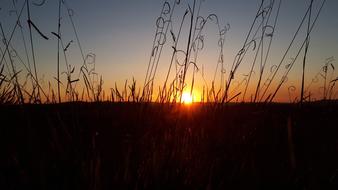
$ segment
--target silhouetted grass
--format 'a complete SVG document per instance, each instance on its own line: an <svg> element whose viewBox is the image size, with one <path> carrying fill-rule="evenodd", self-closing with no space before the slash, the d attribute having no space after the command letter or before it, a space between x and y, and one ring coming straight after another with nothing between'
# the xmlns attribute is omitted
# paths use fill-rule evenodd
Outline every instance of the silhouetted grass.
<svg viewBox="0 0 338 190"><path fill-rule="evenodd" d="M317 189L327 187L338 188L337 118L336 85L337 80L333 57L328 58L308 86L304 88L305 68L311 33L324 4L324 0L312 21L312 0L288 47L277 65L273 65L268 60L282 1L261 1L241 48L235 56L231 66L224 59L224 43L230 24L223 25L216 14L200 15L204 0L192 0L184 4L180 1L165 1L157 21L144 83L140 84L134 79L112 87L108 93L104 91L104 80L96 71L96 55L83 49L74 17L74 11L65 0L58 0L57 31L48 32L57 40L55 81L48 81L48 90L43 87L38 69L36 45L33 33L44 40L50 40L45 31L41 31L38 24L31 20L31 6L43 7L46 1L36 2L26 0L17 9L18 1L12 0L16 21L9 37L5 33L0 22L2 41L0 48L0 109L1 121L0 134L2 153L0 164L0 189L234 189L279 189ZM212 81L205 81L204 64L198 58L204 49L207 24L217 29L219 53ZM286 84L288 75L305 46L300 97L294 84L287 87L290 104L272 103L281 86ZM188 91L192 96L198 76L204 80L201 102L188 105L181 104L183 91ZM284 63L304 23L308 17L306 36L291 63ZM163 84L156 84L163 51L168 45L172 52ZM13 46L12 40L19 29L26 59L25 61ZM81 55L80 66L76 67L67 60L74 44ZM237 72L245 57L250 56L250 50L254 55L249 70L244 76ZM316 101L311 92L314 83L322 83L322 101ZM67 20L70 24L75 39L65 41L63 27ZM277 81L278 71L283 73L276 90L270 92L271 84ZM247 98L250 84L256 87L249 102ZM21 21L27 20L29 32L25 35ZM252 77L259 63L259 79L255 82ZM185 11L183 15L177 15L175 11L181 7ZM18 59L23 69L19 68L12 59ZM173 21L175 17L181 18L177 27ZM27 13L27 19L22 15L24 9ZM28 36L30 48L25 44ZM185 33L189 39L181 39ZM63 61L66 68L60 67ZM296 105L301 101L303 106ZM268 47L263 46L268 42Z"/></svg>
<svg viewBox="0 0 338 190"><path fill-rule="evenodd" d="M1 187L8 188L81 189L169 188L210 189L221 188L241 189L252 188L288 188L297 189L327 187L337 187L337 133L337 103L332 101L330 107L324 102L305 104L300 108L292 104L235 104L216 108L211 104L196 104L191 106L139 103L91 103L75 102L65 104L49 105L1 106L0 113L3 119L0 136L3 155L1 163Z"/></svg>

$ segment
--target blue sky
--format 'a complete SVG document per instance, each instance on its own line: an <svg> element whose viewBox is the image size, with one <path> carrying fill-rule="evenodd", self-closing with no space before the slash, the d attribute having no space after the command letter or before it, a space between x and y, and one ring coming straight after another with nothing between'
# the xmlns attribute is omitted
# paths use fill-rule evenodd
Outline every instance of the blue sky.
<svg viewBox="0 0 338 190"><path fill-rule="evenodd" d="M107 89L116 81L121 84L124 80L134 77L141 82L144 77L151 49L155 28L155 22L160 13L164 0L67 0L68 4L74 11L74 21L85 53L91 52L96 54L96 69L104 78ZM231 28L227 34L224 55L228 65L232 62L233 58L242 46L248 30L261 1L257 0L204 0L201 13L205 16L212 13L218 15L221 25L230 24ZM338 0L327 0L316 26L312 32L308 60L307 80L311 80L324 63L325 58L338 55ZM42 39L37 35L33 35L37 53L37 63L41 77L44 76L46 80L50 80L55 75L56 59L56 39L50 32L57 32L57 0L46 0L44 5L39 7L32 5L32 21L51 39L47 41ZM311 0L282 0L281 10L271 54L271 62L276 64L280 60L297 27ZM217 54L217 46L212 45L216 39L215 30L209 25L206 34L208 42L204 52L205 57L201 61L208 60L203 64L210 79L215 66ZM1 0L0 5L0 18L6 34L8 36L15 23L13 14L8 13L13 9L12 0ZM62 32L65 41L75 40L70 23L63 9ZM69 50L71 64L77 66L81 65L79 50L74 43ZM300 64L298 63L290 74L290 83L298 86L300 79ZM158 80L161 81L168 66L168 61L164 55L164 61L160 63L159 76ZM13 42L19 52L23 52L22 43L19 37L19 33L15 34ZM188 0L182 0L180 9L185 10L187 4L193 2ZM244 65L238 70L242 73L247 72L250 64ZM321 0L314 0L314 10L318 10ZM304 28L296 42L303 40L305 32ZM17 0L18 8L25 0ZM297 48L296 46L288 58L292 57ZM25 24L26 11L21 21ZM30 2L42 2L33 0ZM177 15L178 19L183 15Z"/></svg>

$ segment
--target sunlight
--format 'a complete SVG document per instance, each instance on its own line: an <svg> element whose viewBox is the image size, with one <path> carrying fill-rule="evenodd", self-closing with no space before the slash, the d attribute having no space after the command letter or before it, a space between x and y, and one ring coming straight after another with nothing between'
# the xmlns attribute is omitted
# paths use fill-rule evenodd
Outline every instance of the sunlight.
<svg viewBox="0 0 338 190"><path fill-rule="evenodd" d="M193 99L190 93L188 92L183 92L182 97L182 103L187 104L192 104L193 100Z"/></svg>

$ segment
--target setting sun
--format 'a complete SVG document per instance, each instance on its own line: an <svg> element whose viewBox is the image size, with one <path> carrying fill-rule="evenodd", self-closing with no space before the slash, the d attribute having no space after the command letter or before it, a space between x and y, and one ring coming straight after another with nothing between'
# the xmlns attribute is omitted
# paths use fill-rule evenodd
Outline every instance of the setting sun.
<svg viewBox="0 0 338 190"><path fill-rule="evenodd" d="M191 104L193 101L193 99L190 93L188 92L183 92L182 97L182 103L187 104Z"/></svg>
<svg viewBox="0 0 338 190"><path fill-rule="evenodd" d="M290 189L338 189L338 18L338 0L142 0L104 0L0 0L0 137L1 141L0 176L0 189L34 189L38 187L64 189L154 189L160 187L175 189L271 189L279 186Z"/></svg>

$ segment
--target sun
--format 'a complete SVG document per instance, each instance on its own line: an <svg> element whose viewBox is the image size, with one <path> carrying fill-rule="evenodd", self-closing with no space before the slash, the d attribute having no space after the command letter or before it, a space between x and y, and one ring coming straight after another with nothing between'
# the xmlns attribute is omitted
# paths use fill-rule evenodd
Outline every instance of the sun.
<svg viewBox="0 0 338 190"><path fill-rule="evenodd" d="M190 93L188 92L183 92L182 97L182 103L187 104L192 104L193 100L193 99Z"/></svg>

